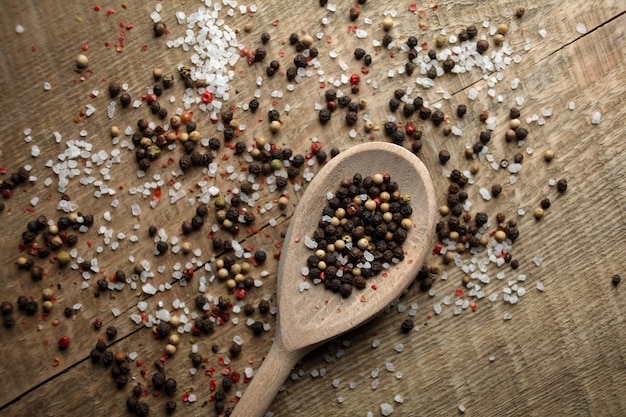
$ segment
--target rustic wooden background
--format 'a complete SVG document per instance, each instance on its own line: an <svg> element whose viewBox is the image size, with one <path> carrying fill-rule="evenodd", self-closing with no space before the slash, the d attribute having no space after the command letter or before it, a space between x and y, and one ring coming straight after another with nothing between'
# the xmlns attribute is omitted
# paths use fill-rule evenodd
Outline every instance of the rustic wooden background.
<svg viewBox="0 0 626 417"><path fill-rule="evenodd" d="M614 273L626 278L626 143L623 138L626 49L625 1L548 1L416 2L378 2L369 0L354 24L348 17L351 2L336 1L333 13L316 2L257 2L257 13L220 13L230 27L239 29L237 40L251 50L261 45L260 33L271 34L266 62L250 66L240 58L228 105L238 106L252 99L256 78L273 58L286 70L296 53L287 41L291 32L325 35L315 42L326 77L340 77L339 58L348 63L347 75L361 71L351 52L358 46L372 52L372 40L382 39L384 14L396 13L390 34L400 43L411 35L432 46L442 29L451 35L472 24L491 41L489 30L504 22L510 27L505 39L522 61L506 67L494 90L503 97L502 104L487 94L491 76L478 71L440 77L435 83L453 96L447 101L435 88L424 90L404 73L388 78L387 71L405 63L405 53L384 51L376 55L356 97L367 100L366 112L380 125L389 114L388 102L396 88L413 87L413 94L437 104L463 132L461 137L444 136L441 129L413 118L424 130L421 157L429 169L443 205L448 185L446 174L453 168L468 170L472 162L464 158L465 143L473 144L484 127L478 116L485 110L497 120L489 148L496 161L524 153L523 168L515 184L509 184L509 174L482 161L469 189L473 212L502 213L519 221L520 237L514 245L514 258L521 262L517 272L504 265L505 279L494 279L499 269L490 265L491 282L483 288L487 295L498 294L497 301L476 300L477 310L455 316L443 297L454 300L464 272L453 266L441 266L448 279L436 279L431 295L411 289L399 302L364 327L327 344L302 359L270 408L274 416L343 415L379 415L382 402L394 405L394 415L456 415L462 410L472 416L618 416L626 414L626 372L624 288L611 285ZM15 302L20 294L39 301L39 310L33 317L15 310L16 326L0 329L0 414L9 416L126 415L125 401L138 381L145 386L152 415L163 415L168 395L154 396L148 384L165 344L151 330L130 321L139 300L146 300L153 314L161 301L171 311L174 298L185 302L193 312L199 279L182 288L170 278L175 263L184 264L195 256L170 253L157 259L146 229L152 223L164 228L170 237L180 235L180 222L191 218L195 210L184 199L171 206L166 195L155 209L128 190L151 180L137 178L133 153L121 148L121 164L114 164L107 184L117 195L95 199L93 185L81 186L75 177L66 191L82 212L95 215L94 227L79 237L78 252L85 259L97 258L101 273L93 274L84 290L79 272L37 259L47 272L40 283L16 267L21 233L39 214L58 219L56 176L47 165L85 130L94 152L115 149L109 134L110 126L134 126L141 117L152 117L146 107L122 110L119 106L112 120L106 116L108 82L128 83L131 95L137 99L153 85L152 68L174 73L177 65L189 63L189 53L166 47L166 41L182 35L184 28L176 23L175 11L195 12L201 3L191 0L162 3L161 15L172 33L155 39L150 16L157 2L4 1L0 4L0 127L0 164L9 174L28 164L37 181L16 187L0 215L0 299ZM324 101L316 73L287 93L284 75L264 81L260 109L256 116L237 108L234 115L247 128L239 138L249 144L258 136L299 153L309 152L311 137L317 137L326 151L369 140L359 119L357 138L350 138L340 110L327 126L320 126L312 103ZM238 325L228 323L196 341L208 369L215 366L217 375L189 374L190 335L182 335L177 353L165 362L166 374L178 380L178 415L214 415L210 380L219 381L233 336L243 338L242 355L231 362L232 370L257 369L270 346L275 316L257 313L252 317L272 325L271 331L254 337L241 313ZM243 230L237 238L269 254L267 263L251 272L269 271L263 286L249 292L245 301L255 304L267 295L273 303L277 262L273 257L301 191L289 185L290 204L283 212L276 207L256 217L256 228L278 222L249 237ZM129 288L95 297L95 281L120 269L132 272L129 254L167 269L151 280L154 285L173 282L173 289L148 297ZM110 324L119 328L117 339L107 342L112 351L138 354L130 364L131 383L118 391L108 369L90 362L88 354ZM512 106L520 107L523 126L533 114L545 118L545 125L529 124L529 140L522 149L503 140ZM527 292L515 306L504 303L501 290L521 273ZM136 244L125 238L114 252L97 230L101 226L141 238ZM213 254L207 235L212 216L202 231L187 238L203 252L196 261L207 261ZM273 136L264 117L271 104L281 112L282 131ZM419 306L414 320L420 331L402 334L399 329L413 302ZM203 135L221 137L206 115L196 109L193 114ZM48 315L41 314L41 292L46 287L55 290L54 308ZM190 198L203 174L197 170L179 179ZM484 202L477 190L504 184L500 198ZM90 58L83 80L73 69L75 56L83 52ZM539 222L531 214L545 196L553 203ZM178 78L170 93L179 99L168 106L171 115L180 104L183 84ZM570 188L560 195L548 180L566 178ZM165 181L172 179L173 168L153 167L149 174L159 173ZM227 292L221 282L214 282L206 291L216 297ZM264 205L280 196L264 187L259 201ZM104 44L116 43L121 29L126 33L123 52ZM356 25L369 31L367 39L359 39L347 28ZM65 334L71 338L70 348L59 352L56 341ZM437 157L440 149L450 150L451 160L443 167ZM467 104L468 114L460 121L454 112L457 104ZM229 394L226 402L247 387L242 379ZM554 150L556 158L547 165L542 156L546 149ZM65 318L63 309L82 304L73 317ZM92 117L80 117L88 103L97 108ZM213 183L225 191L232 182L220 177ZM131 217L132 204L141 205L141 220ZM480 93L474 102L467 98L471 87ZM32 214L27 210L33 197L40 198ZM381 131L373 131L373 140L388 140ZM236 161L218 161L221 172ZM438 256L428 256L426 264L442 263ZM603 115L598 125L590 123L595 112ZM520 5L527 10L521 19L514 15ZM32 144L42 151L37 158L31 156ZM102 218L107 209L114 216L110 223ZM104 322L99 332L92 325L97 318ZM376 389L372 388L374 370L379 370ZM271 98L273 90L284 91L282 98ZM55 143L53 132L62 134L62 144ZM197 401L190 403L184 393L196 395ZM520 79L517 90L509 88L514 79ZM443 305L442 314L435 314L435 304ZM576 30L580 22L587 28L584 34Z"/></svg>

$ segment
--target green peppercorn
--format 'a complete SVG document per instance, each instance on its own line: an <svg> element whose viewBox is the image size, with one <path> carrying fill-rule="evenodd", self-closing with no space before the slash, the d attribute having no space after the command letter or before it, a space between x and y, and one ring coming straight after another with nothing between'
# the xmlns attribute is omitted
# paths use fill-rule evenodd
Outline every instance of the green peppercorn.
<svg viewBox="0 0 626 417"><path fill-rule="evenodd" d="M64 266L68 264L71 260L70 254L69 253L65 251L62 251L57 254L57 262L58 262L60 266Z"/></svg>

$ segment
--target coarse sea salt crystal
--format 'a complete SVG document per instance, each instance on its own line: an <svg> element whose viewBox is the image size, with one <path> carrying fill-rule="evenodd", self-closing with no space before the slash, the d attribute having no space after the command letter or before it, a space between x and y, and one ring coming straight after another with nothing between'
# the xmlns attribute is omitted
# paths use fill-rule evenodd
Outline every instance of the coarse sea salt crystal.
<svg viewBox="0 0 626 417"><path fill-rule="evenodd" d="M481 187L479 190L479 193L484 200L487 201L491 200L491 195L490 191L485 188Z"/></svg>
<svg viewBox="0 0 626 417"><path fill-rule="evenodd" d="M388 403L382 403L380 407L381 413L384 416L388 416L392 414L394 410L392 405Z"/></svg>
<svg viewBox="0 0 626 417"><path fill-rule="evenodd" d="M577 32L582 35L586 34L587 33L587 29L585 24L581 22L580 22L575 25L576 32Z"/></svg>
<svg viewBox="0 0 626 417"><path fill-rule="evenodd" d="M593 114L591 121L592 124L597 125L600 123L602 117L600 112L598 111Z"/></svg>

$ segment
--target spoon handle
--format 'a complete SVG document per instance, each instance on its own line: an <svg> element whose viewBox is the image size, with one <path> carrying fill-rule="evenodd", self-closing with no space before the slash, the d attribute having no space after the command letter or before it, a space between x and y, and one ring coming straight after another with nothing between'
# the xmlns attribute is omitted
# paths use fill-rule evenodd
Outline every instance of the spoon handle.
<svg viewBox="0 0 626 417"><path fill-rule="evenodd" d="M285 350L280 344L275 341L260 367L251 380L241 399L240 399L230 417L262 417L270 406L279 390L295 365L304 355L306 351L299 350L291 351Z"/></svg>

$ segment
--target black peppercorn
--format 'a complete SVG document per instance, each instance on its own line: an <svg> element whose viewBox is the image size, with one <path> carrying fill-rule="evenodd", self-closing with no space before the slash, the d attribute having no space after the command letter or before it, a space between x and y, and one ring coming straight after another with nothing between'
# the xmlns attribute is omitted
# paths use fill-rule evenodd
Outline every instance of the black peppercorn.
<svg viewBox="0 0 626 417"><path fill-rule="evenodd" d="M545 198L541 200L540 204L541 208L545 210L549 208L551 206L551 202L549 198Z"/></svg>
<svg viewBox="0 0 626 417"><path fill-rule="evenodd" d="M210 138L209 141L209 149L214 150L219 150L221 146L219 139L215 138Z"/></svg>
<svg viewBox="0 0 626 417"><path fill-rule="evenodd" d="M264 60L267 54L266 50L263 48L257 48L254 53L254 60L255 62L259 62Z"/></svg>
<svg viewBox="0 0 626 417"><path fill-rule="evenodd" d="M179 166L180 168L183 172L189 169L193 164L189 155L185 154L182 154L179 161Z"/></svg>
<svg viewBox="0 0 626 417"><path fill-rule="evenodd" d="M611 282L614 287L616 287L620 284L621 280L621 276L618 274L612 275Z"/></svg>
<svg viewBox="0 0 626 417"><path fill-rule="evenodd" d="M159 241L156 246L156 250L158 255L161 255L167 252L169 246L167 242L163 241Z"/></svg>
<svg viewBox="0 0 626 417"><path fill-rule="evenodd" d="M259 107L259 103L257 99L255 98L249 102L249 107L250 111L254 113L258 108Z"/></svg>
<svg viewBox="0 0 626 417"><path fill-rule="evenodd" d="M449 151L445 150L441 150L439 153L439 161L442 165L446 164L449 160L450 159L450 155Z"/></svg>
<svg viewBox="0 0 626 417"><path fill-rule="evenodd" d="M139 401L137 397L133 396L133 397L128 398L126 402L127 410L130 412L134 412L136 409Z"/></svg>
<svg viewBox="0 0 626 417"><path fill-rule="evenodd" d="M394 97L389 102L389 107L390 111L394 112L399 108L400 104L400 100Z"/></svg>
<svg viewBox="0 0 626 417"><path fill-rule="evenodd" d="M192 227L194 230L198 230L202 227L204 223L204 219L201 217L197 215L192 218L191 223Z"/></svg>
<svg viewBox="0 0 626 417"><path fill-rule="evenodd" d="M400 145L405 140L406 136L404 132L400 130L396 130L398 131L394 131L391 135L391 139L393 143Z"/></svg>
<svg viewBox="0 0 626 417"><path fill-rule="evenodd" d="M520 127L515 130L515 136L518 141L525 140L528 134L528 130L522 127Z"/></svg>
<svg viewBox="0 0 626 417"><path fill-rule="evenodd" d="M258 305L258 309L261 314L266 314L268 313L270 309L270 305L268 301L264 299L260 301Z"/></svg>
<svg viewBox="0 0 626 417"><path fill-rule="evenodd" d="M106 334L109 340L115 339L115 338L117 335L117 328L114 326L108 326L106 330Z"/></svg>
<svg viewBox="0 0 626 417"><path fill-rule="evenodd" d="M13 311L13 304L9 301L3 301L0 306L0 308L2 315L10 315Z"/></svg>
<svg viewBox="0 0 626 417"><path fill-rule="evenodd" d="M126 93L123 93L120 97L120 103L124 108L129 106L131 102L131 98L130 94Z"/></svg>
<svg viewBox="0 0 626 417"><path fill-rule="evenodd" d="M496 198L501 194L502 190L502 186L498 184L494 184L491 189L491 193L492 197Z"/></svg>
<svg viewBox="0 0 626 417"><path fill-rule="evenodd" d="M149 412L149 406L147 403L143 402L139 402L136 407L135 412L139 417L144 417L148 416Z"/></svg>
<svg viewBox="0 0 626 417"><path fill-rule="evenodd" d="M238 344L233 342L234 343L230 346L229 351L230 354L233 358L238 357L242 350L241 345Z"/></svg>
<svg viewBox="0 0 626 417"><path fill-rule="evenodd" d="M270 122L272 121L276 121L280 119L280 114L277 110L273 109L268 111L268 118Z"/></svg>
<svg viewBox="0 0 626 417"><path fill-rule="evenodd" d="M299 54L294 58L293 62L296 68L303 68L307 66L307 59L304 55L300 54Z"/></svg>
<svg viewBox="0 0 626 417"><path fill-rule="evenodd" d="M414 324L412 320L410 319L406 319L402 321L401 326L401 331L404 333L408 333L414 328Z"/></svg>
<svg viewBox="0 0 626 417"><path fill-rule="evenodd" d="M432 113L431 119L432 123L436 126L438 126L443 122L444 118L444 113L440 110L436 110L436 111Z"/></svg>
<svg viewBox="0 0 626 417"><path fill-rule="evenodd" d="M411 142L411 148L412 152L416 154L420 152L422 148L423 145L421 140L415 140Z"/></svg>
<svg viewBox="0 0 626 417"><path fill-rule="evenodd" d="M350 111L346 114L345 118L347 125L352 126L350 125L354 125L357 122L358 118L358 113L354 111Z"/></svg>
<svg viewBox="0 0 626 417"><path fill-rule="evenodd" d="M170 414L174 413L177 407L177 403L175 401L171 400L167 402L166 401L165 407L166 413Z"/></svg>
<svg viewBox="0 0 626 417"><path fill-rule="evenodd" d="M521 114L519 109L515 108L511 108L509 112L509 115L510 119L517 119L519 118Z"/></svg>
<svg viewBox="0 0 626 417"><path fill-rule="evenodd" d="M326 108L324 108L319 111L318 117L320 124L325 125L331 118L332 114L330 110Z"/></svg>
<svg viewBox="0 0 626 417"><path fill-rule="evenodd" d="M445 72L450 73L453 69L455 67L455 63L452 59L452 58L449 57L445 59L442 65Z"/></svg>
<svg viewBox="0 0 626 417"><path fill-rule="evenodd" d="M482 212L478 212L475 216L475 222L477 226L479 228L486 224L488 221L488 216L487 214Z"/></svg>
<svg viewBox="0 0 626 417"><path fill-rule="evenodd" d="M476 37L478 32L476 27L472 25L466 28L467 35L470 40Z"/></svg>
<svg viewBox="0 0 626 417"><path fill-rule="evenodd" d="M259 335L263 333L264 329L263 323L259 321L254 321L250 326L250 327L252 331L255 335Z"/></svg>
<svg viewBox="0 0 626 417"><path fill-rule="evenodd" d="M382 39L381 43L383 47L387 48L393 40L393 39L390 34L385 34Z"/></svg>
<svg viewBox="0 0 626 417"><path fill-rule="evenodd" d="M317 49L317 48L313 48L315 47L309 49L309 57L311 58L315 58L317 57L319 53Z"/></svg>
<svg viewBox="0 0 626 417"><path fill-rule="evenodd" d="M568 184L566 179L559 179L557 183L557 189L560 193L564 193L567 189Z"/></svg>
<svg viewBox="0 0 626 417"><path fill-rule="evenodd" d="M432 110L429 108L422 105L420 108L419 113L419 115L420 119L424 120L428 120L431 116Z"/></svg>
<svg viewBox="0 0 626 417"><path fill-rule="evenodd" d="M165 385L165 391L166 391L168 395L173 395L176 391L177 387L177 383L175 379L171 378L168 378L165 382L164 387Z"/></svg>
<svg viewBox="0 0 626 417"><path fill-rule="evenodd" d="M372 58L370 54L366 54L364 57L364 62L365 66L370 66L372 62Z"/></svg>
<svg viewBox="0 0 626 417"><path fill-rule="evenodd" d="M261 34L261 40L263 44L265 44L270 41L270 37L269 33L265 32Z"/></svg>
<svg viewBox="0 0 626 417"><path fill-rule="evenodd" d="M288 68L286 72L286 77L287 81L291 82L294 81L297 75L297 68L294 66L292 66Z"/></svg>
<svg viewBox="0 0 626 417"><path fill-rule="evenodd" d="M155 102L150 103L150 109L152 113L153 114L157 114L161 108L160 105L161 104L157 101L153 101Z"/></svg>
<svg viewBox="0 0 626 417"><path fill-rule="evenodd" d="M354 51L354 55L355 59L360 60L364 57L366 53L364 49L360 48L356 48Z"/></svg>
<svg viewBox="0 0 626 417"><path fill-rule="evenodd" d="M467 106L464 104L459 104L456 109L456 115L459 117L464 117L467 112Z"/></svg>

